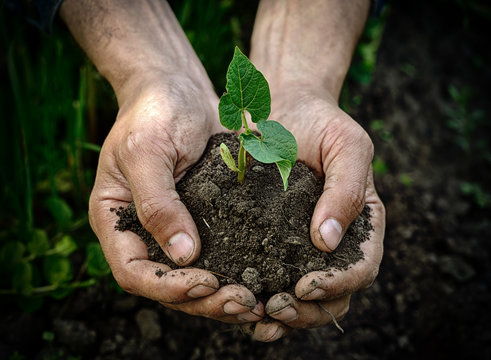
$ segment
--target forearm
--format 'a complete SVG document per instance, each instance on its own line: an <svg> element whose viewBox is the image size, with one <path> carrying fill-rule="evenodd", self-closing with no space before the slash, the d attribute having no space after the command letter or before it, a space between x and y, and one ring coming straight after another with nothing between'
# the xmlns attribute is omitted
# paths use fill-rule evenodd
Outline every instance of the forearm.
<svg viewBox="0 0 491 360"><path fill-rule="evenodd" d="M178 74L186 76L194 82L197 87L209 93L213 90L205 71L181 28L170 7L165 1L153 0L65 0L60 10L61 15L75 38L101 73L111 84L120 103L134 89L128 90L141 78L153 72L172 75Z"/></svg>
<svg viewBox="0 0 491 360"><path fill-rule="evenodd" d="M262 0L258 10L251 43L251 58L256 65L264 74L270 83L273 97L276 91L292 85L316 89L326 89L333 98L337 99L350 64L353 52L359 37L363 30L369 9L369 0L311 0L307 1L295 0Z"/></svg>

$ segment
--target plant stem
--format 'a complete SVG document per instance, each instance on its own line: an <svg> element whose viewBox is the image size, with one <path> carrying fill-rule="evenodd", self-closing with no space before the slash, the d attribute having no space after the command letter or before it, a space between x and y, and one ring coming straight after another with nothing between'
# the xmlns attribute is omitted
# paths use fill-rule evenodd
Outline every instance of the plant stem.
<svg viewBox="0 0 491 360"><path fill-rule="evenodd" d="M251 131L248 127L247 122L245 115L245 113L242 109L241 113L241 117L242 123L244 127L246 133L249 133Z"/></svg>
<svg viewBox="0 0 491 360"><path fill-rule="evenodd" d="M241 139L238 157L238 182L241 183L243 182L245 174L246 162L246 155L247 153L243 146L243 142ZM248 126L244 111L242 109L241 114L241 119L246 133L250 133L251 131Z"/></svg>
<svg viewBox="0 0 491 360"><path fill-rule="evenodd" d="M24 172L25 190L26 223L28 231L32 230L34 223L32 191L31 170L28 142L29 141L27 128L28 120L25 103L21 100L26 99L21 92L20 82L14 56L13 47L9 51L7 57L7 65L8 67L12 90L18 115L20 122L20 144L23 161Z"/></svg>

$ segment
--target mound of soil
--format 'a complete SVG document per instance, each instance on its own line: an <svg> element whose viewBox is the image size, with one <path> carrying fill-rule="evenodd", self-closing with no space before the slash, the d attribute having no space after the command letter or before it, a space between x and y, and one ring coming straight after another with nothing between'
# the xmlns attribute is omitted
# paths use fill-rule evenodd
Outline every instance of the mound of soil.
<svg viewBox="0 0 491 360"><path fill-rule="evenodd" d="M193 267L203 268L217 274L221 284L238 283L245 285L261 300L266 300L272 295L284 291L294 294L294 286L302 276L311 271L337 269L344 270L364 257L359 244L368 238L372 228L368 206L347 231L338 248L332 253L321 252L312 245L309 233L310 219L323 188L323 180L319 178L304 164L297 162L290 175L288 191L284 191L280 175L275 164L262 164L253 159L243 184L237 182L235 173L228 169L221 158L219 148L223 141L233 153L238 153L239 143L234 134L218 134L211 138L202 158L177 185L177 190L197 225L202 243L201 255ZM175 269L176 265L169 260L153 237L142 226L137 216L135 207L132 202L126 209L120 208L115 212L119 217L115 229L122 231L129 230L139 234L148 247L150 260L164 263Z"/></svg>

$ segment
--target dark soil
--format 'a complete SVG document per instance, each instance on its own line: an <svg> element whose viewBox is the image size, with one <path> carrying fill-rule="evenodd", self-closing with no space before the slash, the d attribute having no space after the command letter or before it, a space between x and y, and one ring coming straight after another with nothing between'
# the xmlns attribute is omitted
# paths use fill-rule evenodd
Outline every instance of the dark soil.
<svg viewBox="0 0 491 360"><path fill-rule="evenodd" d="M330 359L385 360L491 359L491 208L483 205L480 196L465 191L464 183L476 183L487 193L491 193L490 151L490 120L491 50L488 33L491 21L464 5L487 2L417 1L393 1L379 52L372 82L364 87L349 80L349 91L360 99L347 110L369 133L374 142L377 162L385 164L376 168L376 186L387 210L385 249L379 275L371 288L353 295L349 312L341 324L346 333L340 334L334 326L294 331L288 336L272 344L258 343L230 325L169 310L149 300L114 291L108 283L78 291L66 300L48 302L42 312L23 313L13 308L3 309L0 315L0 358L8 359L15 350L29 359L60 358L53 356L60 352L86 359L221 359ZM470 89L472 95L466 111L485 110L486 121L469 132L472 152L461 148L466 136L451 126L448 109L457 109L448 91L450 86ZM53 331L55 338L51 344L41 339L44 331ZM374 120L382 120L383 128L373 125Z"/></svg>
<svg viewBox="0 0 491 360"><path fill-rule="evenodd" d="M293 168L289 180L288 191L284 191L280 175L275 164L262 164L253 159L243 185L237 182L235 173L228 169L221 158L219 147L223 141L234 155L238 153L239 143L234 134L220 134L212 137L202 158L176 186L182 201L191 213L201 236L202 248L200 257L192 266L209 270L217 274L221 284L238 283L246 285L263 303L273 295L282 292L294 293L294 286L302 276L312 271L336 269L344 270L364 257L359 245L370 236L369 207L365 208L362 214L349 228L339 247L332 253L321 252L312 245L309 233L310 220L316 203L322 193L323 180L318 178L304 164L297 162ZM143 229L133 203L125 209L120 209L115 213L120 216L115 229L122 231L129 230L139 234L148 246L150 259L177 268L167 257L150 233Z"/></svg>

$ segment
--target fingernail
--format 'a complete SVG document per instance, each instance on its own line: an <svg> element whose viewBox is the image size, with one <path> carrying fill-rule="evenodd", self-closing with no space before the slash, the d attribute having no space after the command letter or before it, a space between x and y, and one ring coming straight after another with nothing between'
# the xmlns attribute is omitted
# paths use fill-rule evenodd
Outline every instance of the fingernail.
<svg viewBox="0 0 491 360"><path fill-rule="evenodd" d="M187 292L187 295L192 298L198 298L202 297L207 296L216 292L218 290L217 289L203 285L197 285L191 289Z"/></svg>
<svg viewBox="0 0 491 360"><path fill-rule="evenodd" d="M290 305L270 315L276 319L282 321L287 322L292 321L298 318L298 314L296 310L293 306Z"/></svg>
<svg viewBox="0 0 491 360"><path fill-rule="evenodd" d="M250 311L250 308L249 308L234 301L229 301L225 303L223 307L223 311L227 314L233 315L234 314L238 314L245 313Z"/></svg>
<svg viewBox="0 0 491 360"><path fill-rule="evenodd" d="M276 330L272 335L271 337L267 338L266 338L265 342L272 342L277 340L282 337L285 333L285 329L283 327L279 326L278 326Z"/></svg>
<svg viewBox="0 0 491 360"><path fill-rule="evenodd" d="M181 264L187 261L192 254L194 250L194 242L188 234L184 233L177 233L168 241L167 246L168 254L171 258L176 264Z"/></svg>
<svg viewBox="0 0 491 360"><path fill-rule="evenodd" d="M247 313L239 314L237 317L239 321L243 321L256 322L260 320L264 317L264 305L260 302L258 302L254 308L248 312Z"/></svg>
<svg viewBox="0 0 491 360"><path fill-rule="evenodd" d="M324 299L327 295L327 293L325 290L318 288L317 288L312 291L302 296L301 297L302 300L320 300Z"/></svg>
<svg viewBox="0 0 491 360"><path fill-rule="evenodd" d="M331 251L336 249L341 240L342 232L342 228L339 222L331 218L324 221L319 228L319 231L321 235L322 239L326 245Z"/></svg>
<svg viewBox="0 0 491 360"><path fill-rule="evenodd" d="M237 319L240 321L255 322L256 322L262 319L262 317L258 316L250 311L248 312L237 315Z"/></svg>

